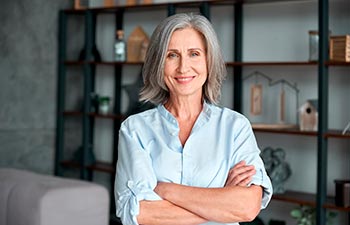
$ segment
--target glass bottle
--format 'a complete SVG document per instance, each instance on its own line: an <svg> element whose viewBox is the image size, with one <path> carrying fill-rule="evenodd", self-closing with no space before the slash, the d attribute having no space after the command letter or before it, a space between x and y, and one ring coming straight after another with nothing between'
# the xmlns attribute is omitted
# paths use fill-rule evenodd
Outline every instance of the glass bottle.
<svg viewBox="0 0 350 225"><path fill-rule="evenodd" d="M116 33L116 39L114 47L114 57L115 61L120 62L122 62L126 61L126 43L124 40L124 31L122 30L117 30Z"/></svg>
<svg viewBox="0 0 350 225"><path fill-rule="evenodd" d="M317 31L309 31L309 61L317 61L318 59L318 51L319 35Z"/></svg>

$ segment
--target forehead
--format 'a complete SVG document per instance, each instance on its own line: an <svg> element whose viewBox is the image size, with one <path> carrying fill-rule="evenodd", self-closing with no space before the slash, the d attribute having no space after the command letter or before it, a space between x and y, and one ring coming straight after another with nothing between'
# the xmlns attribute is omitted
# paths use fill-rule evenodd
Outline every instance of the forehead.
<svg viewBox="0 0 350 225"><path fill-rule="evenodd" d="M179 29L173 32L170 39L168 48L172 48L176 47L185 46L193 48L195 47L198 48L205 48L205 42L204 38L202 34L196 30L192 28L185 28L183 29Z"/></svg>

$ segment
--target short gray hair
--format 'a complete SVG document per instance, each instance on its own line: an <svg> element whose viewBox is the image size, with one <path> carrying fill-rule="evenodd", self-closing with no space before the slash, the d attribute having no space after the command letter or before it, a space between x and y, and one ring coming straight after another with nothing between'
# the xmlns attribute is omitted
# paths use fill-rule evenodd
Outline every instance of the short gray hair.
<svg viewBox="0 0 350 225"><path fill-rule="evenodd" d="M226 75L226 68L225 64L216 34L211 24L208 19L201 15L181 13L168 17L157 26L151 37L151 40L147 51L143 68L143 79L144 85L140 93L140 101L150 102L154 104L163 104L169 99L169 91L164 81L164 67L169 41L174 31L186 28L192 28L199 32L204 37L206 48L208 77L203 87L203 99L210 103L218 104L220 98L222 81L223 81Z"/></svg>

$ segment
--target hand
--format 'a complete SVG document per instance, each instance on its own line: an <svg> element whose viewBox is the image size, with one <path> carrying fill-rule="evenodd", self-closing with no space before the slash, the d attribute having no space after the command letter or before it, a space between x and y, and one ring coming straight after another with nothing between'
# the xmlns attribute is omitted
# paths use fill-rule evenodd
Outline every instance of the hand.
<svg viewBox="0 0 350 225"><path fill-rule="evenodd" d="M246 165L245 161L240 161L240 162L230 169L225 185L226 186L247 186L252 179L252 176L256 173L255 168L253 165Z"/></svg>

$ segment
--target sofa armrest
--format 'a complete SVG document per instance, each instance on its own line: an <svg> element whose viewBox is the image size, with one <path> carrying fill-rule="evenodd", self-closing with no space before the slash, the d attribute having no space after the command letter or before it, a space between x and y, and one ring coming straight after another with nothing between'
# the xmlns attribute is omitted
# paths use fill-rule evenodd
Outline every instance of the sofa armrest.
<svg viewBox="0 0 350 225"><path fill-rule="evenodd" d="M109 220L109 194L106 188L98 184L85 181L58 177L38 174L32 172L14 169L1 168L0 171L0 219L0 225L22 224L31 225L103 225L107 225Z"/></svg>

